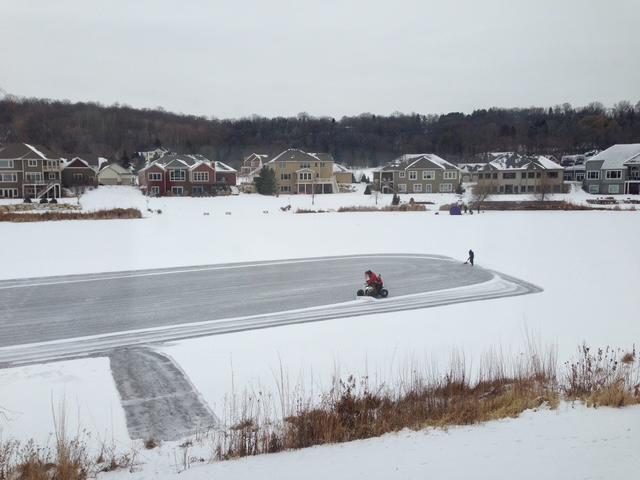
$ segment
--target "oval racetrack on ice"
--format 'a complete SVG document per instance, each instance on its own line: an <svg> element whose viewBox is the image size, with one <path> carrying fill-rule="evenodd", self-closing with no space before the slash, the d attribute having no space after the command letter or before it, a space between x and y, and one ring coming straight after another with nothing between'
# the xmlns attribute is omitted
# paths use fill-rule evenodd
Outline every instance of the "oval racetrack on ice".
<svg viewBox="0 0 640 480"><path fill-rule="evenodd" d="M217 265L2 281L0 287L0 364L13 365L90 354L125 345L146 343L359 315L411 309L538 292L539 288L526 282L475 266L464 265L459 261L437 255L377 254ZM355 293L363 282L363 272L369 268L382 274L391 296L386 300L355 299Z"/></svg>

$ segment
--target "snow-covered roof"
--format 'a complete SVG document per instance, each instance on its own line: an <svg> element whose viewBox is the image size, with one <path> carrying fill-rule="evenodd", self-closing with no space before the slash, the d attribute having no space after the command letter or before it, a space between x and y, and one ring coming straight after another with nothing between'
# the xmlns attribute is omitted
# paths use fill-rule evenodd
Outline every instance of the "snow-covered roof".
<svg viewBox="0 0 640 480"><path fill-rule="evenodd" d="M336 173L351 173L351 170L343 165L336 163L334 163L333 166L333 172Z"/></svg>
<svg viewBox="0 0 640 480"><path fill-rule="evenodd" d="M405 170L411 168L437 168L445 170L457 170L457 167L451 163L434 154L428 153L423 153L419 154L406 154L399 157L385 165L381 170L396 170L401 169Z"/></svg>
<svg viewBox="0 0 640 480"><path fill-rule="evenodd" d="M590 161L603 161L601 168L602 170L619 169L623 168L628 164L640 164L640 143L634 144L617 144L612 146L587 160Z"/></svg>
<svg viewBox="0 0 640 480"><path fill-rule="evenodd" d="M270 164L281 161L299 162L324 161L334 161L330 154L326 153L309 153L297 148L291 148L282 152L269 161Z"/></svg>
<svg viewBox="0 0 640 480"><path fill-rule="evenodd" d="M52 160L58 158L41 146L36 147L25 143L10 143L0 147L0 158L7 159L20 159L25 158L29 159Z"/></svg>
<svg viewBox="0 0 640 480"><path fill-rule="evenodd" d="M204 156L199 154L167 154L146 164L140 171L146 170L152 166L157 166L163 170L173 164L192 170L203 164L210 166L214 163Z"/></svg>
<svg viewBox="0 0 640 480"><path fill-rule="evenodd" d="M225 172L237 172L237 170L224 163L220 161L215 161L215 169L216 171Z"/></svg>
<svg viewBox="0 0 640 480"><path fill-rule="evenodd" d="M511 153L509 153L496 158L487 164L483 169L508 170L526 170L536 166L543 169L563 169L563 167L549 158L544 156L527 156Z"/></svg>
<svg viewBox="0 0 640 480"><path fill-rule="evenodd" d="M467 173L471 173L476 172L483 168L486 164L486 162L481 162L483 163L468 163L458 164L457 166L460 171Z"/></svg>

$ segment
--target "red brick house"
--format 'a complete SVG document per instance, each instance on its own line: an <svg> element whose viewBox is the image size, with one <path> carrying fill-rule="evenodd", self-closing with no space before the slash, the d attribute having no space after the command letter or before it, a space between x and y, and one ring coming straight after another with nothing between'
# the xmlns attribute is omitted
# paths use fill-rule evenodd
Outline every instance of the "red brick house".
<svg viewBox="0 0 640 480"><path fill-rule="evenodd" d="M138 172L139 186L146 195L157 196L204 196L213 195L228 189L230 185L235 185L235 170L219 162L213 162L201 155L191 155L169 154L149 163Z"/></svg>

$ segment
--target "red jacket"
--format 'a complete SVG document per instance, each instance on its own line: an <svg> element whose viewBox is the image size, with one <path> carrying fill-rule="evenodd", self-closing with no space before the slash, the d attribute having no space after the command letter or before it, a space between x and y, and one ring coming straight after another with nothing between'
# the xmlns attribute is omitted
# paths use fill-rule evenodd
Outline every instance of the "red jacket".
<svg viewBox="0 0 640 480"><path fill-rule="evenodd" d="M367 277L366 282L367 286L374 286L381 285L382 283L381 279L374 273L373 272Z"/></svg>

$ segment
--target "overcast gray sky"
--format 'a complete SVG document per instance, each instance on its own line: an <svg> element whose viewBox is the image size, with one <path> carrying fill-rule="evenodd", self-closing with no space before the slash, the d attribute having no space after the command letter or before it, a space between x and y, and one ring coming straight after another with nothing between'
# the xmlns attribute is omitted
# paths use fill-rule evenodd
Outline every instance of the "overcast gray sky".
<svg viewBox="0 0 640 480"><path fill-rule="evenodd" d="M236 0L232 1L106 0L0 0L0 86L17 95L84 101L119 102L138 107L161 107L173 111L222 117L293 115L303 111L316 115L338 116L365 113L470 111L493 106L549 106L567 101L577 106L597 100L609 105L621 99L640 101L640 0L428 0L350 1Z"/></svg>

